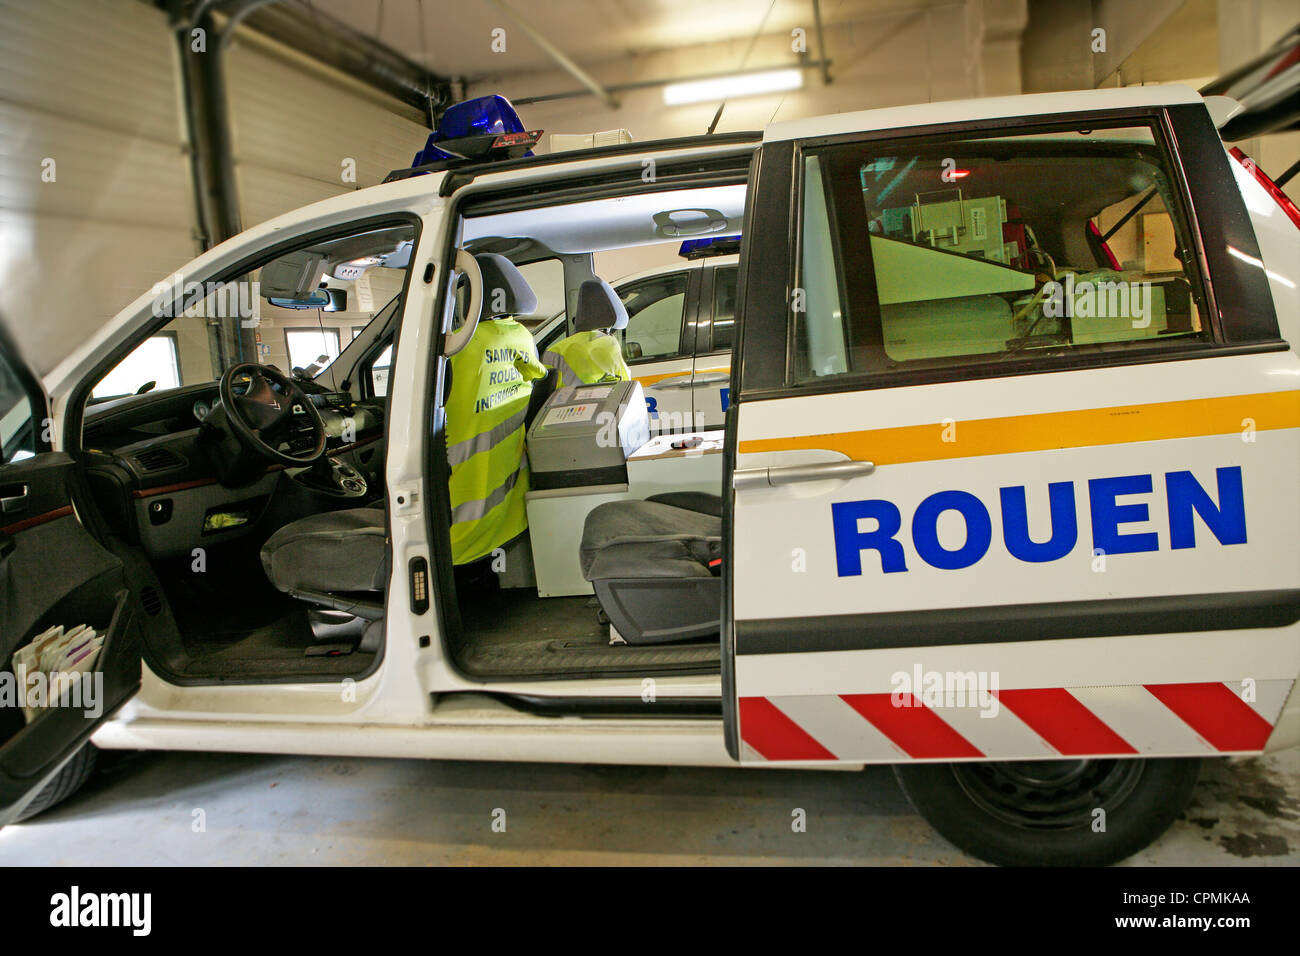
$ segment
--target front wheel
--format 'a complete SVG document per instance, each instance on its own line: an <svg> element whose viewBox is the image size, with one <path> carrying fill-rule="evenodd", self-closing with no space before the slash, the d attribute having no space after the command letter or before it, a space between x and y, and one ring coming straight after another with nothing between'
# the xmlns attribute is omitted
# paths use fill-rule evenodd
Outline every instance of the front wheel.
<svg viewBox="0 0 1300 956"><path fill-rule="evenodd" d="M14 822L23 822L57 805L78 791L89 779L96 765L98 750L92 743L85 743L81 748L44 787Z"/></svg>
<svg viewBox="0 0 1300 956"><path fill-rule="evenodd" d="M961 849L989 863L1014 866L1074 865L1095 866L1115 863L1146 847L1169 827L1187 805L1198 777L1200 759L1081 759L1077 760L895 765L896 777L912 805L940 834Z"/></svg>

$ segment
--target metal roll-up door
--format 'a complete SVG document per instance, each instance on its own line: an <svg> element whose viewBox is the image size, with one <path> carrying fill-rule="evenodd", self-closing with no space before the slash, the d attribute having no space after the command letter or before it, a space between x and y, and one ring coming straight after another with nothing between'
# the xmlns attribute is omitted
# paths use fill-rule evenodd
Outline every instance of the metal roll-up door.
<svg viewBox="0 0 1300 956"><path fill-rule="evenodd" d="M183 141L172 35L164 13L136 0L42 0L0 0L0 265L0 312L37 372L46 373L112 315L197 253L190 172Z"/></svg>
<svg viewBox="0 0 1300 956"><path fill-rule="evenodd" d="M290 52L281 53L268 41L257 43L241 30L227 50L224 63L243 228L309 203L380 182L391 169L408 166L414 154L423 146L428 133L414 108L363 89L342 75ZM354 163L355 182L343 178L347 159Z"/></svg>

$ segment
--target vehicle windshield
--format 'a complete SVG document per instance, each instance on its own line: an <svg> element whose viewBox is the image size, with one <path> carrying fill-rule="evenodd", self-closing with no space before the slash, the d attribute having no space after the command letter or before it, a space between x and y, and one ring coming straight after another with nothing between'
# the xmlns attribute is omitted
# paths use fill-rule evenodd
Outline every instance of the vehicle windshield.
<svg viewBox="0 0 1300 956"><path fill-rule="evenodd" d="M167 312L177 300L185 304L184 312L142 341L91 389L91 404L139 394L215 382L230 366L251 361L311 377L330 367L353 339L363 334L374 322L387 324L395 311L409 265L414 239L414 226L400 225L334 238L285 253L237 277L221 283L159 283L154 289L158 311ZM376 391L385 383L391 348L374 361Z"/></svg>

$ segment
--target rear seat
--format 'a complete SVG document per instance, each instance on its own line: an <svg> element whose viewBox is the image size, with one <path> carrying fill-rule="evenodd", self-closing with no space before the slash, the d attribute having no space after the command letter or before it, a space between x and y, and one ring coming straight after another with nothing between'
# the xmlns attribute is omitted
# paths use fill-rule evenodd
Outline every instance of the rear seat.
<svg viewBox="0 0 1300 956"><path fill-rule="evenodd" d="M718 496L695 492L673 492L638 500L610 501L591 510L585 522L579 559L584 578L592 584L599 602L618 635L629 644L655 644L716 635L720 629L721 605L722 502Z"/></svg>

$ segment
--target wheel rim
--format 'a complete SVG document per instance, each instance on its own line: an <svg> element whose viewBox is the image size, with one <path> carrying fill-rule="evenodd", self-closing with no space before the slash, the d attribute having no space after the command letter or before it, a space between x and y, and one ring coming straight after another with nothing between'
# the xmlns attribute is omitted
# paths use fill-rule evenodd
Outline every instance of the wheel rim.
<svg viewBox="0 0 1300 956"><path fill-rule="evenodd" d="M1068 829L1092 825L1096 808L1111 811L1132 793L1142 775L1145 760L1064 760L953 764L952 771L970 799L993 817L1024 829L1037 830Z"/></svg>

